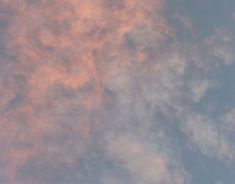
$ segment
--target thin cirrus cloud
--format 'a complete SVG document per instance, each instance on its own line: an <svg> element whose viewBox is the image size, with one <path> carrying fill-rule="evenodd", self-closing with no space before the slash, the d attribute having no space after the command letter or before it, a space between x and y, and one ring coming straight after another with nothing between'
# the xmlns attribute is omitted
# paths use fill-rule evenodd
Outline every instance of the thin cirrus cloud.
<svg viewBox="0 0 235 184"><path fill-rule="evenodd" d="M187 169L188 165L183 157L185 149L199 154L203 157L224 163L224 167L234 164L234 147L232 134L234 133L233 122L234 111L221 111L219 117L212 116L213 112L207 109L202 113L199 109L202 104L207 105L207 97L217 78L211 78L214 72L219 70L216 59L220 59L225 66L233 66L233 34L217 28L213 29L214 33L203 40L195 41L198 30L192 19L182 7L167 16L169 2L165 0L120 0L68 0L34 1L0 0L0 65L0 126L0 184L47 184L59 183L63 184L88 183L112 184L127 183L149 184L156 183L176 184L195 183L195 173ZM169 18L176 12L184 12L174 17L178 24L186 28L191 38L184 39L178 36L178 29Z"/></svg>

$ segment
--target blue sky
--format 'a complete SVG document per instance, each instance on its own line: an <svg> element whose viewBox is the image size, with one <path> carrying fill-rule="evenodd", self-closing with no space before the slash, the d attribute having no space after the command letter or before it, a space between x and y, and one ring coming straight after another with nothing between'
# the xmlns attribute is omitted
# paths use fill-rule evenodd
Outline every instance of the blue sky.
<svg viewBox="0 0 235 184"><path fill-rule="evenodd" d="M69 0L0 0L0 172L0 184L161 184L235 184L235 179L235 24L235 2L230 0Z"/></svg>

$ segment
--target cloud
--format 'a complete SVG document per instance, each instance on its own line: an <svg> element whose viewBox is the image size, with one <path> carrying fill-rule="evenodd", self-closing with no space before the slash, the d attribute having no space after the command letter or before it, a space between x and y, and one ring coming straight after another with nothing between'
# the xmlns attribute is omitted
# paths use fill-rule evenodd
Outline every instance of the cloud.
<svg viewBox="0 0 235 184"><path fill-rule="evenodd" d="M192 93L192 97L193 101L198 102L205 94L209 87L209 82L205 80L204 81L200 80L198 81L192 81L191 85L190 83L190 88Z"/></svg>
<svg viewBox="0 0 235 184"><path fill-rule="evenodd" d="M225 126L223 127L227 129L226 130L230 132L231 131L232 133L235 129L235 121L234 123L235 115L235 109L233 108L231 108L231 109L226 112L225 112L221 118L221 120Z"/></svg>
<svg viewBox="0 0 235 184"><path fill-rule="evenodd" d="M211 55L205 54L207 47L202 44L178 39L174 28L163 15L166 7L166 1L162 0L125 0L121 1L107 0L72 0L7 1L0 1L0 22L5 25L0 31L4 36L3 42L0 46L4 48L0 55L1 62L0 75L0 111L1 115L0 124L2 128L0 132L0 157L6 164L0 167L7 183L51 183L55 183L60 180L65 183L91 183L91 178L97 178L97 183L150 183L174 183L178 184L190 182L190 178L181 159L181 145L176 143L175 126L181 126L180 132L186 135L193 148L212 158L227 159L232 157L233 152L225 131L220 132L211 118L199 114L193 107L198 104L212 85L207 76L214 68L210 65L211 57L221 57L227 63L232 63L232 54L229 49L233 40L224 33L221 39L218 31L208 39L207 44ZM184 17L178 17L184 26L193 32L194 28L190 18ZM190 114L184 113L191 109ZM230 119L230 115L225 115Z"/></svg>
<svg viewBox="0 0 235 184"><path fill-rule="evenodd" d="M198 149L204 154L210 157L214 157L223 160L227 160L234 159L234 150L231 144L227 138L227 134L220 129L219 126L215 120L209 118L199 114L188 114L186 120L181 123L181 127L182 131L186 134L189 139L189 144L193 144L192 148L194 148Z"/></svg>
<svg viewBox="0 0 235 184"><path fill-rule="evenodd" d="M226 64L230 64L234 63L235 57L233 50L234 46L234 38L233 34L226 30L221 28L216 28L213 35L209 37L206 41L206 43L209 47L209 50L211 54L212 55L219 59L220 59Z"/></svg>
<svg viewBox="0 0 235 184"><path fill-rule="evenodd" d="M132 137L133 136L123 135L120 137L113 138L109 137L107 139L107 150L110 157L120 163L124 167L128 170L130 176L135 183L147 183L145 184L152 183L186 183L186 176L185 172L181 166L177 164L177 160L173 160L168 154L159 148L157 148L158 143L152 144L146 141L136 140L139 138L134 138L134 141ZM163 143L161 141L159 145Z"/></svg>
<svg viewBox="0 0 235 184"><path fill-rule="evenodd" d="M7 25L3 30L4 36L4 55L1 55L1 61L4 71L1 75L1 88L2 92L1 99L1 127L5 130L0 132L3 159L7 161L6 167L4 167L6 180L10 183L20 182L24 174L24 183L30 183L31 179L30 173L22 173L20 168L29 163L33 163L34 167L49 167L50 172L61 164L75 164L89 148L89 143L93 141L93 136L102 130L102 122L108 122L102 117L109 112L102 109L106 100L105 89L112 88L118 92L123 89L125 93L129 93L125 85L129 85L128 75L139 71L135 69L136 63L147 62L149 57L148 48L152 39L160 45L167 35L173 34L165 19L160 15L165 1L157 0L150 0L146 3L140 0L136 1L127 0L119 3L103 1L46 1L14 1L1 1L1 21L5 21ZM130 53L128 49L133 49L125 42L128 35L135 46L135 53ZM120 108L126 109L126 95L120 94L119 99L124 98L120 102ZM41 165L37 162L32 161L39 157ZM145 37L145 33L149 33L150 37ZM136 54L136 61L132 61ZM126 75L120 77L126 71ZM116 78L117 74L121 74Z"/></svg>

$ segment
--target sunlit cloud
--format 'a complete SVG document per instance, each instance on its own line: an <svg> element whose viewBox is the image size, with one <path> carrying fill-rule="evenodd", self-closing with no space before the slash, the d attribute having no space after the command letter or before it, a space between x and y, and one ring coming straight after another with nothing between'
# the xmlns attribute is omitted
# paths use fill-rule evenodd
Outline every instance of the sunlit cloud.
<svg viewBox="0 0 235 184"><path fill-rule="evenodd" d="M234 60L233 48L234 44L233 34L223 29L214 29L213 34L204 39L194 43L198 29L185 10L183 15L174 12L176 20L192 35L192 39L180 39L177 34L177 27L168 19L166 14L169 2L165 0L60 0L0 0L0 114L0 183L13 184L45 184L60 183L64 184L89 183L115 184L126 183L150 184L155 183L175 184L192 183L192 176L185 166L183 155L183 144L180 136L185 137L186 149L199 153L206 157L224 162L234 162L234 146L232 142L234 110L222 112L217 119L206 112L202 113L198 109L214 84L209 76L217 69L215 58L226 64L232 64Z"/></svg>

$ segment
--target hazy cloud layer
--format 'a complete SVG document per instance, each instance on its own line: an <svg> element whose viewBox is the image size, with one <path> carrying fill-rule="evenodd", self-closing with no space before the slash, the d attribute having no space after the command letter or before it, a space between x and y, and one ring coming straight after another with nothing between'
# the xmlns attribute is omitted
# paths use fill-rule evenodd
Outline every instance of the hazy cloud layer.
<svg viewBox="0 0 235 184"><path fill-rule="evenodd" d="M234 103L233 98L228 108L212 107L215 102L210 101L214 89L224 87L220 84L227 81L217 76L221 68L234 68L234 30L218 25L211 26L210 34L202 34L197 20L200 16L189 11L192 1L172 2L165 0L40 0L0 0L0 154L0 184L75 184L79 183L116 184L127 183L134 184L173 184L196 183L197 168L183 157L189 153L200 154L203 159L211 159L222 164L221 170L229 166L234 167L235 146ZM208 8L214 4L210 1L198 1L195 6ZM231 90L234 86L221 90Z"/></svg>

